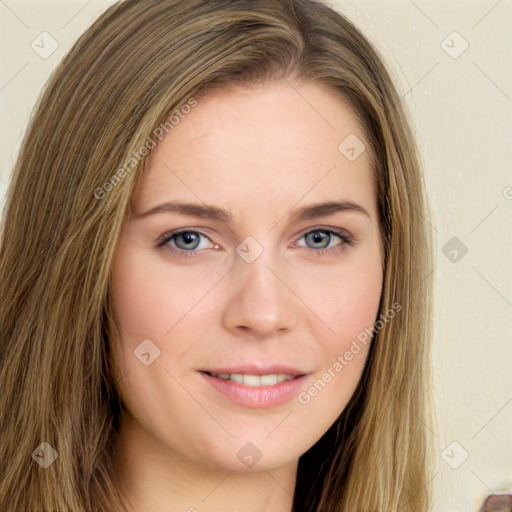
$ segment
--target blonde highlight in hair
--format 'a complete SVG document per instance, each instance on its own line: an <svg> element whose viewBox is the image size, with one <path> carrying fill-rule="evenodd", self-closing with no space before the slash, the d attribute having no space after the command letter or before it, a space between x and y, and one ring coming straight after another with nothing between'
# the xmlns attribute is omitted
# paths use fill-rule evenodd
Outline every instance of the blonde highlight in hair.
<svg viewBox="0 0 512 512"><path fill-rule="evenodd" d="M14 168L2 225L0 268L2 276L2 354L0 418L2 428L0 506L5 512L48 511L127 511L113 463L119 415L119 376L112 364L109 344L115 335L110 304L109 282L114 253L133 193L149 161L150 153L130 168L125 165L144 146L151 134L188 100L226 88L253 85L295 77L324 86L349 102L357 115L371 148L384 250L384 283L379 314L400 303L402 311L375 334L363 375L349 404L328 432L300 459L293 511L428 512L430 504L429 477L430 372L431 264L432 243L420 161L411 129L391 79L374 48L348 20L324 4L313 0L124 0L109 8L80 38L54 72L37 104ZM42 470L30 455L44 441L58 452L57 462Z"/></svg>

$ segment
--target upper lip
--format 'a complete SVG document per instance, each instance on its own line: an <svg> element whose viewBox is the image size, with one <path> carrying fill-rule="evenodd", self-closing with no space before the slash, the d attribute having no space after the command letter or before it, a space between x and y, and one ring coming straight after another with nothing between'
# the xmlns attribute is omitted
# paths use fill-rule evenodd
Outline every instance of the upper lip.
<svg viewBox="0 0 512 512"><path fill-rule="evenodd" d="M205 369L200 371L212 374L245 374L256 375L279 374L284 374L294 376L294 377L306 374L308 372L301 371L287 364L277 363L252 362L250 363L234 364L232 365L219 367L212 369Z"/></svg>

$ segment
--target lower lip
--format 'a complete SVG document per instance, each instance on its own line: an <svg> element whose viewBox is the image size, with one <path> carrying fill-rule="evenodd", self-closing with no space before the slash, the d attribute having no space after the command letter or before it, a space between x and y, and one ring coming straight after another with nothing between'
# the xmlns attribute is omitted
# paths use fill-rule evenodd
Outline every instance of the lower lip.
<svg viewBox="0 0 512 512"><path fill-rule="evenodd" d="M256 409L265 409L279 406L288 402L299 393L306 375L299 376L291 380L286 381L270 386L247 386L234 381L213 377L205 372L200 372L203 378L213 387L237 405L244 407Z"/></svg>

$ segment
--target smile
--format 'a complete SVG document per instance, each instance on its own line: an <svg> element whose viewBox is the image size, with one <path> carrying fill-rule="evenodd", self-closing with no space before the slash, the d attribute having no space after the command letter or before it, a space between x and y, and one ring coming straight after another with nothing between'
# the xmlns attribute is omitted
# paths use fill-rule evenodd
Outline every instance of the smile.
<svg viewBox="0 0 512 512"><path fill-rule="evenodd" d="M294 376L286 374L266 374L262 375L234 373L230 374L226 373L221 373L217 374L209 373L213 377L220 378L220 379L233 381L243 385L252 387L267 386L272 386L285 381L294 379Z"/></svg>
<svg viewBox="0 0 512 512"><path fill-rule="evenodd" d="M264 373L260 374L250 373L239 373L223 371L200 371L199 373L206 383L225 399L240 407L255 409L266 409L281 406L292 400L301 390L305 384L306 374L276 373Z"/></svg>

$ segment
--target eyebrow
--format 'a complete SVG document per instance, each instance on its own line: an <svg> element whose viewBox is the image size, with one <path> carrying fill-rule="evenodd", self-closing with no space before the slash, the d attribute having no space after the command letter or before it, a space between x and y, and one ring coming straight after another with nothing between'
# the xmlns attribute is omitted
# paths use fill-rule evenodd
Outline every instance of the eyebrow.
<svg viewBox="0 0 512 512"><path fill-rule="evenodd" d="M172 201L157 206L145 212L132 216L136 219L146 218L151 215L176 212L174 213L219 221L227 224L232 221L232 215L230 211L211 205L176 201ZM350 201L327 201L292 210L289 214L291 222L296 222L310 220L320 217L333 215L339 212L358 212L370 218L368 211L362 206Z"/></svg>

